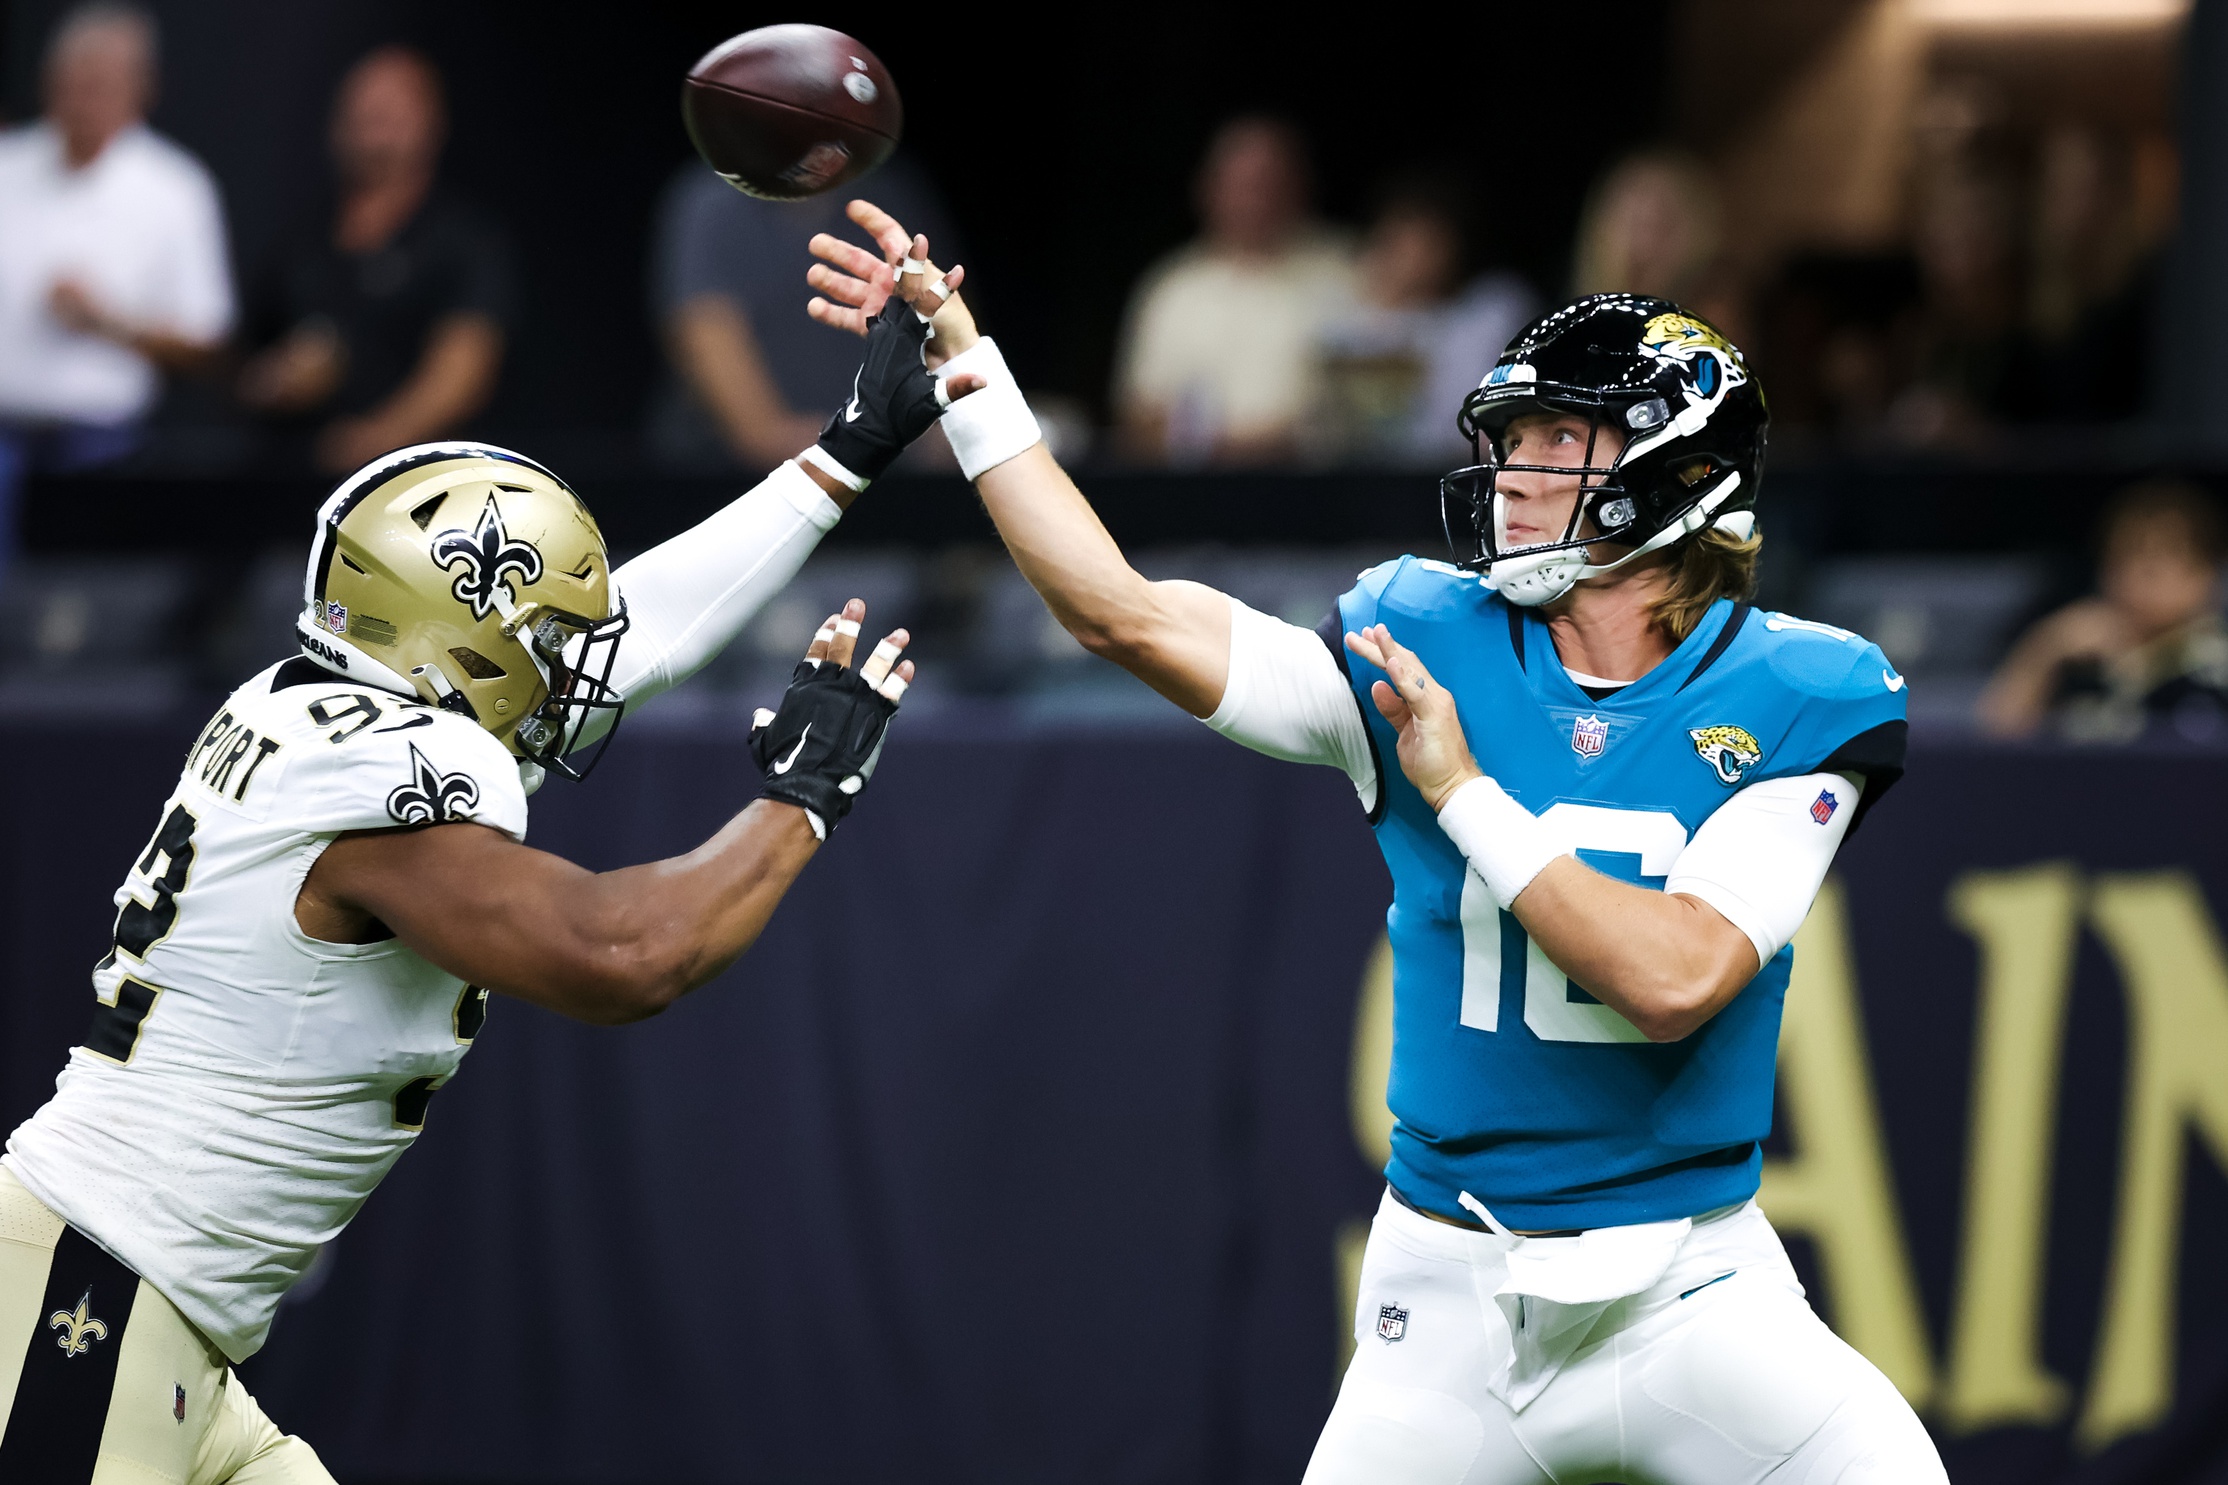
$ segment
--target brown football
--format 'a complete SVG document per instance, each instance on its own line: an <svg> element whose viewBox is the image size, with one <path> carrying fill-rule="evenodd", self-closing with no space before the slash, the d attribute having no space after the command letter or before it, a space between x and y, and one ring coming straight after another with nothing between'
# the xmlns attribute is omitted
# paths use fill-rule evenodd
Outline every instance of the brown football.
<svg viewBox="0 0 2228 1485"><path fill-rule="evenodd" d="M692 67L684 83L681 111L695 148L719 175L747 194L774 200L797 200L857 179L884 162L900 139L903 107L889 71L869 49L840 32L809 24L780 24L742 33L710 51Z"/></svg>

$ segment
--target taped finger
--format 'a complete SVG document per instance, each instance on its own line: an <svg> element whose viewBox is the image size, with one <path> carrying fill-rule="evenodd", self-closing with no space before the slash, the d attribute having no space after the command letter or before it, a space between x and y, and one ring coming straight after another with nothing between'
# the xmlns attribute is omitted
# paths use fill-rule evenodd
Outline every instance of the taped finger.
<svg viewBox="0 0 2228 1485"><path fill-rule="evenodd" d="M861 669L861 676L870 686L878 689L884 677L890 674L903 652L904 642L894 636L881 640Z"/></svg>
<svg viewBox="0 0 2228 1485"><path fill-rule="evenodd" d="M893 703L899 703L911 683L908 679L894 671L875 689L884 697Z"/></svg>
<svg viewBox="0 0 2228 1485"><path fill-rule="evenodd" d="M840 667L852 665L859 633L859 620L840 616L835 623L836 635L829 648L828 657L830 663Z"/></svg>

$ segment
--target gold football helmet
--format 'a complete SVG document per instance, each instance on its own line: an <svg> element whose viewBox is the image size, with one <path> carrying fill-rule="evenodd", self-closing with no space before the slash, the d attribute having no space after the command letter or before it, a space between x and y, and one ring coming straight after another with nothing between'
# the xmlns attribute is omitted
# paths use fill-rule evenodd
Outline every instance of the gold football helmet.
<svg viewBox="0 0 2228 1485"><path fill-rule="evenodd" d="M472 717L523 759L577 779L588 770L565 760L599 710L611 712L607 743L623 700L608 685L619 639L627 625L623 602L614 610L608 556L599 528L575 492L542 465L509 450L468 443L439 443L396 450L349 477L326 500L305 581L305 606L296 628L304 654L326 669Z"/></svg>

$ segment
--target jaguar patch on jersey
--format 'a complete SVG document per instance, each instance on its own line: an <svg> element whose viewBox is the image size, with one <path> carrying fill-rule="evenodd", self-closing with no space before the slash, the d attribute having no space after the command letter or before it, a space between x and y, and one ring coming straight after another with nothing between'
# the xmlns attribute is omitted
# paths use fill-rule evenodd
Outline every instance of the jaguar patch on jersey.
<svg viewBox="0 0 2228 1485"><path fill-rule="evenodd" d="M1762 748L1754 736L1743 727L1729 725L1715 725L1688 730L1698 757L1713 770L1720 782L1729 787L1737 786L1748 770L1762 761Z"/></svg>
<svg viewBox="0 0 2228 1485"><path fill-rule="evenodd" d="M509 536L498 507L492 495L487 500L474 532L451 529L433 538L430 556L441 567L458 569L452 584L452 595L471 609L475 619L484 619L496 605L496 590L507 575L515 574L521 583L530 584L541 579L544 563L539 549L529 542Z"/></svg>
<svg viewBox="0 0 2228 1485"><path fill-rule="evenodd" d="M398 823L409 826L470 820L481 799L478 782L465 772L443 773L412 743L408 749L414 775L412 781L393 790L387 798L387 811Z"/></svg>

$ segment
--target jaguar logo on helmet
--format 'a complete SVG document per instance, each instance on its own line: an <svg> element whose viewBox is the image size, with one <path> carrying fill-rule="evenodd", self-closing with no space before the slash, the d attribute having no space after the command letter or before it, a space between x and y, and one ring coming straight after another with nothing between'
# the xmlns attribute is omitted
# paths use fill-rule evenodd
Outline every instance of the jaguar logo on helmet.
<svg viewBox="0 0 2228 1485"><path fill-rule="evenodd" d="M1664 299L1627 293L1588 295L1537 319L1514 339L1460 409L1456 426L1471 442L1473 462L1441 479L1441 512L1457 565L1486 573L1488 586L1513 605L1535 606L1557 600L1576 584L1714 530L1736 544L1752 538L1768 418L1760 387L1737 348L1712 324ZM1580 461L1538 459L1520 432L1520 420L1545 416L1583 425L1587 435ZM1561 528L1508 521L1513 501L1539 498L1542 478L1552 492L1577 482L1578 499L1533 507ZM1742 597L1743 571L1730 555L1717 571L1718 596Z"/></svg>
<svg viewBox="0 0 2228 1485"><path fill-rule="evenodd" d="M1646 322L1641 339L1643 344L1675 359L1690 360L1705 348L1716 351L1728 361L1734 371L1745 373L1745 363L1738 349L1716 329L1700 319L1681 313L1672 312L1655 315Z"/></svg>
<svg viewBox="0 0 2228 1485"><path fill-rule="evenodd" d="M1689 734L1698 757L1713 770L1719 781L1729 787L1738 785L1747 771L1762 761L1763 751L1757 739L1744 728L1729 724L1690 729Z"/></svg>
<svg viewBox="0 0 2228 1485"><path fill-rule="evenodd" d="M1715 398L1720 392L1720 381L1727 388L1745 383L1749 379L1745 362L1737 348L1712 326L1687 314L1672 312L1655 315L1646 322L1640 343L1661 358L1685 364L1691 371L1695 392L1704 398Z"/></svg>
<svg viewBox="0 0 2228 1485"><path fill-rule="evenodd" d="M516 586L504 584L505 576L514 574L520 584L532 584L541 578L544 568L542 553L531 543L508 536L496 501L492 493L487 499L475 530L469 533L455 528L435 536L430 551L434 561L439 567L457 569L451 590L456 599L470 607L476 620L485 619L497 605L497 586L511 586L510 600L515 602Z"/></svg>

